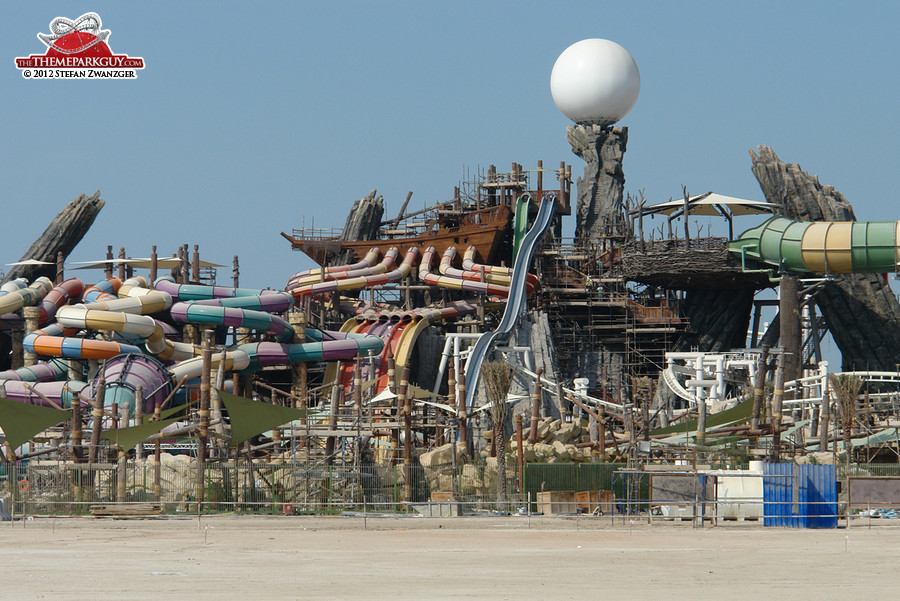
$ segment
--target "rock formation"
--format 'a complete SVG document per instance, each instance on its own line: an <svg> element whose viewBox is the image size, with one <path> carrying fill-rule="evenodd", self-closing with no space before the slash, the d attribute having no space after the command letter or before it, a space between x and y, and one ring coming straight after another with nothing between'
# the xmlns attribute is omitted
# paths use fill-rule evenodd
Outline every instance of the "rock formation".
<svg viewBox="0 0 900 601"><path fill-rule="evenodd" d="M373 240L377 238L384 211L384 203L382 195L378 195L376 190L372 190L367 196L355 201L349 213L339 240L346 241ZM328 262L332 266L342 265L352 262L353 250L345 250Z"/></svg>
<svg viewBox="0 0 900 601"><path fill-rule="evenodd" d="M567 127L567 138L571 145L573 152L585 161L584 175L577 179L576 238L598 246L604 236L620 233L619 229L624 225L623 200L625 178L622 163L627 143L627 127L602 127L594 125L576 125Z"/></svg>
<svg viewBox="0 0 900 601"><path fill-rule="evenodd" d="M15 266L7 272L1 283L7 282L17 278L25 278L31 281L42 275L55 280L57 255L61 251L64 257L68 256L90 228L105 203L100 197L101 192L97 191L89 197L83 194L72 201L59 213L47 227L40 237L36 239L22 256L21 260L31 259L51 263L47 265L25 265Z"/></svg>

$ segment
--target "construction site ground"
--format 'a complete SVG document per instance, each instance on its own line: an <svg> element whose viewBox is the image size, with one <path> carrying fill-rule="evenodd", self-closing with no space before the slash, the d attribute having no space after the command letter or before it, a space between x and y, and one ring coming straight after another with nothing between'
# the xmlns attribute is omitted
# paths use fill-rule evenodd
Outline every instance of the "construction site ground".
<svg viewBox="0 0 900 601"><path fill-rule="evenodd" d="M602 518L561 518L514 516L441 518L347 517L180 516L145 519L38 517L22 521L0 523L0 571L4 575L0 599L235 600L378 599L693 599L866 599L895 594L900 546L900 522L855 520L849 529L819 530L765 528L758 522L730 522L723 526L695 528L688 522L673 522Z"/></svg>

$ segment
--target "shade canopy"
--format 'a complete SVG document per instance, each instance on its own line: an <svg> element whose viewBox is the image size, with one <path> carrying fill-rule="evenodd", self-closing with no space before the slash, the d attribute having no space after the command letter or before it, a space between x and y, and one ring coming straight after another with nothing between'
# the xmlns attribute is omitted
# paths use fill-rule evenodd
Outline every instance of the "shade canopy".
<svg viewBox="0 0 900 601"><path fill-rule="evenodd" d="M30 266L51 265L55 263L45 261L41 261L33 259L28 259L12 263L4 264L7 266Z"/></svg>
<svg viewBox="0 0 900 601"><path fill-rule="evenodd" d="M32 405L0 397L0 426L11 448L16 449L37 434L70 418L72 414L71 410L62 410Z"/></svg>
<svg viewBox="0 0 900 601"><path fill-rule="evenodd" d="M241 443L255 436L278 426L309 415L306 410L295 409L252 400L234 395L221 390L217 391L228 413L231 429L231 437L230 446L235 447Z"/></svg>
<svg viewBox="0 0 900 601"><path fill-rule="evenodd" d="M753 201L723 195L712 192L690 197L687 202L690 215L724 216L726 217L756 214L772 214L778 209L778 205L762 201ZM672 216L680 216L685 207L685 200L674 200L646 207L642 211L644 215L661 213Z"/></svg>
<svg viewBox="0 0 900 601"><path fill-rule="evenodd" d="M152 265L152 259L148 258L118 258L114 259L107 259L96 261L89 261L73 262L73 265L80 265L72 269L104 269L113 265L125 264L135 268L149 269ZM163 269L180 267L182 263L180 259L173 257L159 257L157 260L157 267ZM203 260L199 260L199 267L205 267L218 268L225 267L225 265Z"/></svg>

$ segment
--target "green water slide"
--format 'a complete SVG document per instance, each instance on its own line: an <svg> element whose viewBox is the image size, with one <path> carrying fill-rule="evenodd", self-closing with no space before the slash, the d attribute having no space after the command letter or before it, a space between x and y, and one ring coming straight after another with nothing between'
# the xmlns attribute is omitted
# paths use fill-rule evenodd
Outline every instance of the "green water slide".
<svg viewBox="0 0 900 601"><path fill-rule="evenodd" d="M531 199L531 194L523 194L517 200L514 219L514 229L513 252L512 260L514 264L522 241L527 232L528 226L528 212Z"/></svg>
<svg viewBox="0 0 900 601"><path fill-rule="evenodd" d="M795 221L783 217L772 217L763 224L745 231L735 240L728 242L728 249L744 258L749 257L773 266L791 271L819 273L880 273L896 271L900 256L900 222L892 221L820 222Z"/></svg>

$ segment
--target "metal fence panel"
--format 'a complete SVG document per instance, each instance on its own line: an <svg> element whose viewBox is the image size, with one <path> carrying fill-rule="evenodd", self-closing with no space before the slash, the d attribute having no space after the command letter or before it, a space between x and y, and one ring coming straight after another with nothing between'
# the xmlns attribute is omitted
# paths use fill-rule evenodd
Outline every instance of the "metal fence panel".
<svg viewBox="0 0 900 601"><path fill-rule="evenodd" d="M766 463L764 467L763 489L764 505L764 526L772 526L817 528L833 528L837 526L836 470L834 465L799 465L787 463L773 464Z"/></svg>

